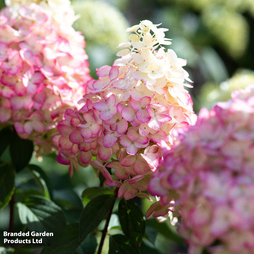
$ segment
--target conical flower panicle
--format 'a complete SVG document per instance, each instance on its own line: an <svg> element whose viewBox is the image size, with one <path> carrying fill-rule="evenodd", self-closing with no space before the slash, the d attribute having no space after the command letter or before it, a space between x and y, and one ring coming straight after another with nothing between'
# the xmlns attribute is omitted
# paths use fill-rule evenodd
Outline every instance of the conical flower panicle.
<svg viewBox="0 0 254 254"><path fill-rule="evenodd" d="M66 111L64 120L58 124L59 135L54 138L55 145L59 147L58 161L63 164L70 164L70 171L72 175L73 168L78 168L78 164L85 165L90 164L99 169L106 179L105 183L110 186L116 186L120 188L118 193L119 197L124 196L127 200L137 195L141 197L148 196L145 192L153 172L161 161L161 153L160 142L165 141L170 147L174 139L172 130L195 122L195 115L192 108L192 101L188 91L184 89L184 82L188 77L188 73L182 68L187 62L178 58L172 49L165 52L161 45L171 43L164 35L165 29L160 28L148 21L143 21L139 24L127 30L133 32L130 36L130 42L119 44L123 49L116 55L120 56L112 66L103 66L97 70L98 80L92 79L88 82L86 93L80 101L79 109Z"/></svg>
<svg viewBox="0 0 254 254"><path fill-rule="evenodd" d="M66 20L70 15L65 16L66 12L60 12L66 7L68 7L69 12L74 14L69 5L69 1L39 1L22 1L11 1L6 1L7 5L0 13L0 92L1 96L0 101L0 121L2 126L7 125L14 125L17 132L22 138L28 138L35 141L39 145L47 149L52 150L49 143L52 138L51 133L61 119L65 110L70 107L75 107L77 102L85 92L85 86L88 80L90 79L86 52L84 50L85 42L83 37L71 27L71 23L67 25ZM61 19L65 27L60 25ZM58 2L63 3L57 7Z"/></svg>

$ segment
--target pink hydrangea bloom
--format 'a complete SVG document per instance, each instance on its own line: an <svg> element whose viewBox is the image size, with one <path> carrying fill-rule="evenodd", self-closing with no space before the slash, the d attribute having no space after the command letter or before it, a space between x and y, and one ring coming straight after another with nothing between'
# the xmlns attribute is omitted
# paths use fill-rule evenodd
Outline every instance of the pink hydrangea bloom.
<svg viewBox="0 0 254 254"><path fill-rule="evenodd" d="M86 52L84 50L85 42L80 33L75 31L71 25L76 18L68 0L62 1L55 0L45 1L39 1L41 4L37 4L32 0L10 0L6 1L7 7L1 10L0 15L0 97L0 126L10 125L14 125L17 132L22 138L28 138L35 141L39 145L50 149L48 143L52 138L51 133L61 119L63 114L68 107L75 107L77 102L85 92L86 83L90 79Z"/></svg>
<svg viewBox="0 0 254 254"><path fill-rule="evenodd" d="M189 243L189 254L201 254L205 248L211 254L238 253L244 253L249 254L253 253L254 247L254 148L254 83L243 90L238 90L232 93L232 99L227 102L216 104L211 111L202 109L195 125L187 127L185 131L179 132L179 136L171 149L164 148L164 159L149 185L149 190L152 195L160 196L160 204L149 209L147 216L156 217L166 215L168 211L178 212L181 217L179 232Z"/></svg>
<svg viewBox="0 0 254 254"><path fill-rule="evenodd" d="M71 175L73 166L73 156L79 164L84 165L90 164L96 168L105 176L107 185L119 187L118 196L130 199L137 195L141 197L148 196L145 192L152 174L161 159L160 143L163 139L170 146L174 138L172 130L195 122L195 115L192 106L192 100L188 92L185 88L185 80L188 80L188 74L182 67L186 62L176 56L172 50L165 52L160 44L170 44L169 40L165 38L164 32L166 29L159 28L146 20L127 30L135 33L130 36L131 41L119 45L124 48L117 55L121 57L116 60L112 66L103 66L97 70L98 80L91 79L88 83L86 93L80 101L79 109L67 110L63 121L58 124L59 135L54 138L55 145L59 147L58 161L63 164L69 162Z"/></svg>

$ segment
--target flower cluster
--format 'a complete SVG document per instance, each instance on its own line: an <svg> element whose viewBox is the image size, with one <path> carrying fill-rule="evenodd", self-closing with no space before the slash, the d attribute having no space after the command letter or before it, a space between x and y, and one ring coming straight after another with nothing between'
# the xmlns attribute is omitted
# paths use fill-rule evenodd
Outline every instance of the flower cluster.
<svg viewBox="0 0 254 254"><path fill-rule="evenodd" d="M88 67L87 56L84 50L85 42L83 37L70 26L66 20L72 14L67 15L57 3L62 1L53 0L45 2L41 1L40 5L35 3L36 1L10 1L6 1L7 7L0 12L0 113L0 122L4 125L14 125L17 132L22 138L28 138L33 140L40 145L47 144L45 140L50 135L49 131L56 127L56 123L61 120L64 112L68 107L75 106L74 102L81 98L85 91L85 85L90 78L88 74ZM61 3L70 3L67 0ZM64 25L60 25L62 19Z"/></svg>
<svg viewBox="0 0 254 254"><path fill-rule="evenodd" d="M59 163L70 165L69 170L72 175L73 168L78 169L78 164L84 165L91 164L101 172L106 179L105 184L119 187L118 196L128 199L132 198L136 195L142 197L148 195L141 191L146 191L152 173L159 164L161 157L160 141L164 140L170 145L173 139L172 129L191 124L195 121L195 115L192 108L192 101L188 91L184 89L184 80L188 78L188 74L182 67L186 62L176 56L173 50L164 51L160 44L171 44L164 36L165 29L159 28L147 20L127 30L135 33L130 35L131 42L123 43L118 46L125 48L116 54L121 57L114 62L113 66L103 66L97 70L98 80L91 79L88 83L86 93L80 101L80 109L73 110L69 109L65 112L64 120L58 124L59 135L54 137L54 144L59 147L60 151L57 158Z"/></svg>
<svg viewBox="0 0 254 254"><path fill-rule="evenodd" d="M181 222L179 226L179 232L190 243L189 254L202 254L204 249L213 254L233 254L240 253L249 254L253 253L254 245L254 155L254 83L243 90L237 90L232 93L232 99L227 102L219 103L210 111L202 109L195 125L187 128L186 132L179 132L179 138L175 145L169 150L165 149L164 160L160 168L156 173L149 186L150 193L161 197L161 205L152 208L147 214L156 216L166 214L167 209L178 211L181 217Z"/></svg>

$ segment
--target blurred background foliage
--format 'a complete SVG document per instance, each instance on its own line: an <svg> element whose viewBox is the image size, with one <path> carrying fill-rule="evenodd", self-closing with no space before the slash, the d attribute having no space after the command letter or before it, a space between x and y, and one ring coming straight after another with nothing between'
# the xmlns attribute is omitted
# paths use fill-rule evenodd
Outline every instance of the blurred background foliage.
<svg viewBox="0 0 254 254"><path fill-rule="evenodd" d="M245 79L240 76L245 76L254 69L254 63L253 59L254 55L254 0L154 0L152 1L140 0L133 1L129 0L124 0L120 1L116 0L73 0L73 5L76 12L80 15L80 19L74 23L75 28L82 31L87 41L87 45L86 49L89 56L92 76L95 77L95 69L104 64L112 64L115 58L118 43L128 40L125 30L126 27L133 25L144 19L148 19L155 23L162 23L161 27L168 28L167 37L173 39L171 48L176 51L178 56L187 59L188 63L186 68L194 82L194 88L190 90L193 97L195 111L198 112L200 108L214 103L216 99L212 102L205 102L212 99L210 93L214 88L218 93L222 89L220 84L235 75L239 78L237 82L241 82ZM220 99L227 98L229 96L221 96ZM244 84L239 84L240 89ZM239 87L235 84L234 89ZM232 92L229 88L228 93ZM227 92L223 89L223 93Z"/></svg>
<svg viewBox="0 0 254 254"><path fill-rule="evenodd" d="M83 32L86 40L86 50L89 57L91 75L96 79L95 70L105 64L112 65L116 57L118 43L129 40L125 28L138 23L142 20L147 19L157 24L162 23L161 27L170 29L165 35L173 40L170 46L176 52L178 56L188 60L186 69L189 73L194 86L190 91L193 97L194 107L196 114L203 107L210 107L218 101L227 100L233 90L241 88L254 81L254 0L155 0L151 1L140 0L72 0L75 11L80 17L74 24L75 29ZM38 159L33 158L31 163L41 166L49 178L55 202L66 209L66 217L70 208L77 209L77 214L81 213L79 202L82 191L87 187L98 186L99 182L95 171L90 167L85 169L81 168L70 180L67 167L56 163L55 154ZM174 244L168 241L164 234L158 233L155 243L159 253L186 253L186 250L181 250ZM38 188L30 175L25 170L17 174L16 186L24 186L24 188ZM7 207L0 211L0 224L2 230L8 230L9 211ZM22 226L18 220L17 211L15 212L16 231L21 230ZM26 250L14 253L37 253L32 251ZM4 0L0 0L0 8L4 7ZM75 218L69 218L70 221L75 221ZM144 208L148 206L145 200Z"/></svg>

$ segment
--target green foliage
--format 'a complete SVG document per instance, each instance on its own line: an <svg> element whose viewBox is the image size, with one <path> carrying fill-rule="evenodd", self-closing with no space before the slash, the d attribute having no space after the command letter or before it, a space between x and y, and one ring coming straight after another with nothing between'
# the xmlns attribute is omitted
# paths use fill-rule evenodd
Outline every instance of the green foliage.
<svg viewBox="0 0 254 254"><path fill-rule="evenodd" d="M16 171L19 171L25 168L29 162L32 156L34 150L33 143L32 141L26 139L22 139L18 136L16 132L14 132L11 140L10 147L10 153L12 161L15 167Z"/></svg>
<svg viewBox="0 0 254 254"><path fill-rule="evenodd" d="M177 243L181 245L184 245L184 239L180 237L177 233L172 230L172 227L169 222L165 223L159 223L154 219L150 219L152 220L148 220L147 223L165 237L171 240L172 241Z"/></svg>
<svg viewBox="0 0 254 254"><path fill-rule="evenodd" d="M0 209L1 209L6 206L9 202L13 194L14 190L15 172L14 167L11 165L3 163L1 163L0 166Z"/></svg>
<svg viewBox="0 0 254 254"><path fill-rule="evenodd" d="M126 237L134 243L139 246L140 246L141 243L145 232L145 222L144 217L142 212L138 206L134 201L130 200L121 199L118 210L120 223L123 231Z"/></svg>
<svg viewBox="0 0 254 254"><path fill-rule="evenodd" d="M90 201L84 209L81 215L80 220L80 238L83 239L90 233L96 229L100 223L105 217L114 204L115 200L115 197L111 195L103 195L95 198Z"/></svg>
<svg viewBox="0 0 254 254"><path fill-rule="evenodd" d="M50 191L48 186L50 186L49 181L45 173L41 168L36 165L31 164L26 167L30 170L30 171L43 191L44 195L45 198L50 199L50 197L53 195L49 193L52 192Z"/></svg>
<svg viewBox="0 0 254 254"><path fill-rule="evenodd" d="M114 235L110 237L109 248L109 254L131 254L129 253L136 254L140 254L140 253L136 246L126 237L122 235Z"/></svg>
<svg viewBox="0 0 254 254"><path fill-rule="evenodd" d="M27 225L28 229L32 231L41 232L45 231L50 232L57 232L63 229L66 224L66 220L63 212L60 207L55 204L54 202L47 199L41 196L31 195L27 197L21 202L18 202L17 205L20 220L22 224Z"/></svg>
<svg viewBox="0 0 254 254"><path fill-rule="evenodd" d="M65 227L62 231L55 235L55 236L52 242L51 246L45 247L41 253L42 254L68 254L73 253L77 249L80 244L79 235L79 225L78 223L74 223L66 226Z"/></svg>
<svg viewBox="0 0 254 254"><path fill-rule="evenodd" d="M114 190L114 188L112 187L90 187L92 188L88 188L83 191L82 196L83 203L86 205L93 199L98 196L102 195L113 194Z"/></svg>
<svg viewBox="0 0 254 254"><path fill-rule="evenodd" d="M1 139L0 146L0 157L2 154L8 146L10 143L11 142L13 133L10 128L7 127L7 128L2 129L0 132L0 141Z"/></svg>

